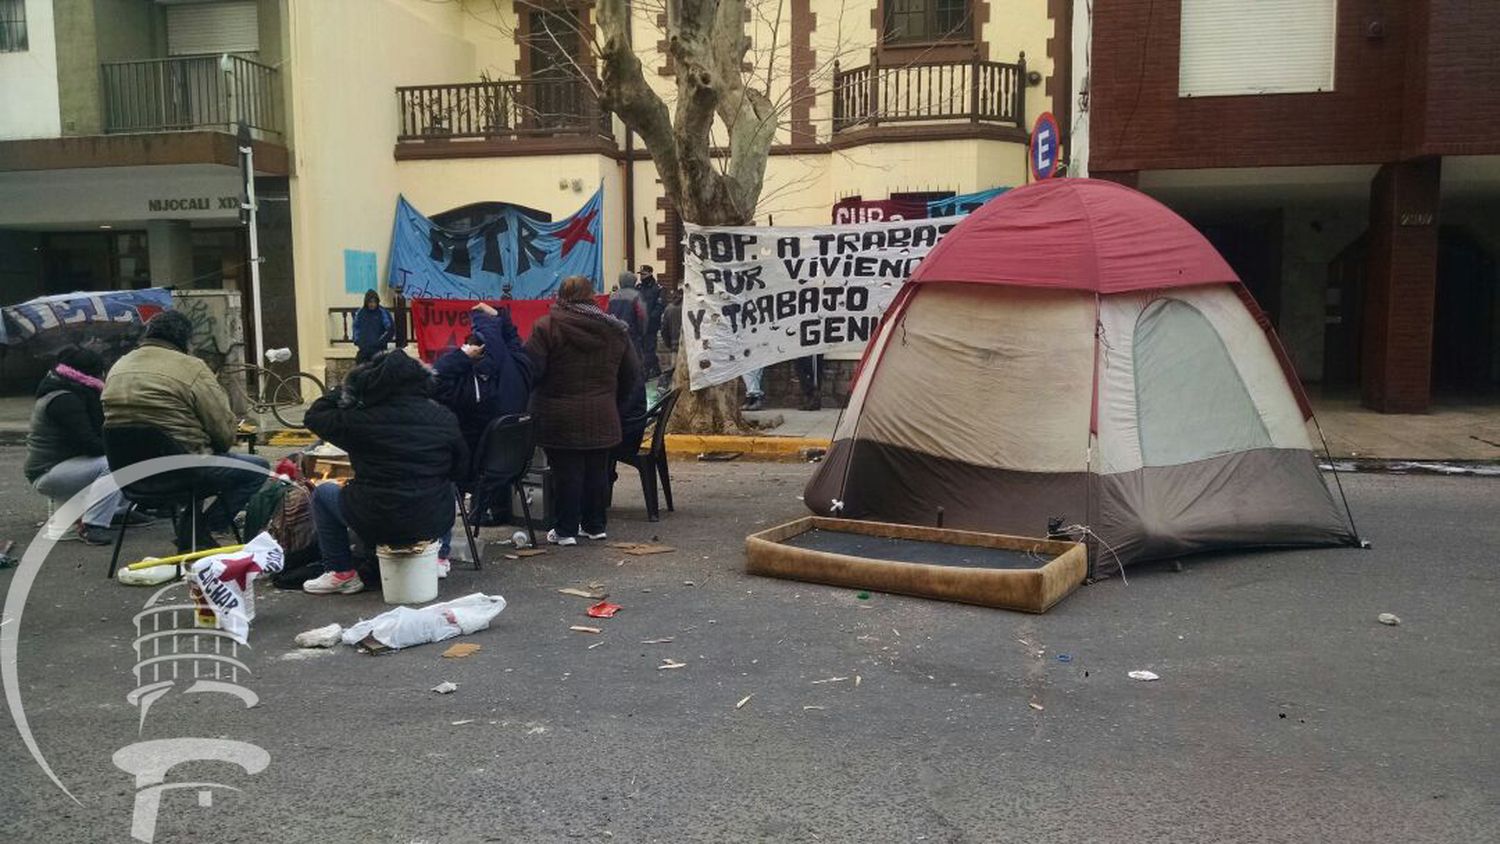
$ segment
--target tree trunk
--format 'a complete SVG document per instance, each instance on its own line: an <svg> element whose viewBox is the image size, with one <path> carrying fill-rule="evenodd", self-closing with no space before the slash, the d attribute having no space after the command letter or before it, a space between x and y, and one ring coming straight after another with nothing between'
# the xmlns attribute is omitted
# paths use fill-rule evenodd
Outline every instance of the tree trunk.
<svg viewBox="0 0 1500 844"><path fill-rule="evenodd" d="M676 70L677 100L672 111L650 87L629 38L630 8L627 0L597 0L596 7L603 43L600 49L602 104L641 137L656 166L666 196L684 221L709 227L752 224L762 188L769 151L779 124L778 113L766 92L745 86L743 62L751 43L745 34L746 0L679 0L667 41ZM683 392L671 426L673 430L712 434L741 433L748 430L739 408L737 387L733 382L690 392L685 347L680 347L674 385ZM728 158L721 168L715 160L711 137L716 119L728 134Z"/></svg>

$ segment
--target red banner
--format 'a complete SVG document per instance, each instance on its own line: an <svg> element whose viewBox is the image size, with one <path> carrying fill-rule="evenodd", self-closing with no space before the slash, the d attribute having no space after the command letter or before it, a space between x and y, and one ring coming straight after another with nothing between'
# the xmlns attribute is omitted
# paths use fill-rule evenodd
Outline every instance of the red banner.
<svg viewBox="0 0 1500 844"><path fill-rule="evenodd" d="M926 202L917 200L863 200L856 195L837 202L833 207L833 223L837 225L924 219L928 216Z"/></svg>
<svg viewBox="0 0 1500 844"><path fill-rule="evenodd" d="M445 352L462 344L471 332L471 311L478 302L474 300L434 299L414 299L410 302L415 340L421 360L431 364ZM507 300L505 304L522 339L527 338L534 323L549 310L555 299ZM607 308L608 296L603 294L597 298L600 308Z"/></svg>

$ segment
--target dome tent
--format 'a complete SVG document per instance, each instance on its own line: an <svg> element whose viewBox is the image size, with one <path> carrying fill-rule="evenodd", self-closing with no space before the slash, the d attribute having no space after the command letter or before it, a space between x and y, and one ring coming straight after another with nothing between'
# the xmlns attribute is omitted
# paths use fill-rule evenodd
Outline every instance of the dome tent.
<svg viewBox="0 0 1500 844"><path fill-rule="evenodd" d="M1310 407L1269 324L1230 267L1190 224L1147 196L1112 182L1057 178L1010 191L970 215L929 254L896 299L867 350L828 456L807 486L805 501L818 514L1006 533L1043 536L1052 517L1089 527L1093 569L1105 572L1120 563L1230 547L1346 545L1357 540L1321 477L1307 427Z"/></svg>

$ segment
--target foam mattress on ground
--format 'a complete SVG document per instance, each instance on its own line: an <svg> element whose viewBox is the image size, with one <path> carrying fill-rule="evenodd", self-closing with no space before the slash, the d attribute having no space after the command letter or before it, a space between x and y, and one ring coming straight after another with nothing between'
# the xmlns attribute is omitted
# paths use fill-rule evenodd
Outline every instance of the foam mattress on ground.
<svg viewBox="0 0 1500 844"><path fill-rule="evenodd" d="M886 523L807 517L747 537L747 569L748 573L1033 612L1042 613L1082 583L1087 571L1087 550L1079 543Z"/></svg>

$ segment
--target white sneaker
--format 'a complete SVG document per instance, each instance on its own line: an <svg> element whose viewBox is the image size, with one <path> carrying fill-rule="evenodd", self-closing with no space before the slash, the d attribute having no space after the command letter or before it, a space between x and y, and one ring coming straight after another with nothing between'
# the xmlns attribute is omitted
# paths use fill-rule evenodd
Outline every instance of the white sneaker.
<svg viewBox="0 0 1500 844"><path fill-rule="evenodd" d="M348 577L341 578L336 572L326 572L318 577L303 584L303 590L310 594L353 594L363 591L364 585L361 579L357 573L351 572Z"/></svg>
<svg viewBox="0 0 1500 844"><path fill-rule="evenodd" d="M447 578L450 572L451 566L451 561L447 558L437 558L438 579Z"/></svg>
<svg viewBox="0 0 1500 844"><path fill-rule="evenodd" d="M607 532L602 532L595 534L584 532L582 535L586 538L593 541L601 541L607 539Z"/></svg>
<svg viewBox="0 0 1500 844"><path fill-rule="evenodd" d="M577 546L577 541L576 537L565 537L559 536L555 529L549 531L546 538L549 543L560 546Z"/></svg>

